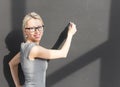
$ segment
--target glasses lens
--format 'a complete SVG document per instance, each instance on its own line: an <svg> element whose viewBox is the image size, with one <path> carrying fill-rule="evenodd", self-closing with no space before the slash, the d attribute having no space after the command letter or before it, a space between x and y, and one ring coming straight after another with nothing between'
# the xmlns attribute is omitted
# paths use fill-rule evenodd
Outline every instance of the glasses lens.
<svg viewBox="0 0 120 87"><path fill-rule="evenodd" d="M41 31L43 30L44 25L42 26L34 27L24 28L30 30L31 32L35 32L36 30Z"/></svg>

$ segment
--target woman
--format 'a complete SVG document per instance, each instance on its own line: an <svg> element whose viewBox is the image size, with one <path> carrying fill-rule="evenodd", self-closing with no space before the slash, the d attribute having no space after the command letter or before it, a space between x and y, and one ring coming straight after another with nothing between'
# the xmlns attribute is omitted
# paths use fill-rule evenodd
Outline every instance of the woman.
<svg viewBox="0 0 120 87"><path fill-rule="evenodd" d="M70 22L69 27L68 25L68 30L67 37L61 49L56 49L58 50L52 49L47 49L39 45L40 42L43 34L44 29L44 24L42 19L37 13L33 12L31 12L24 17L23 22L23 31L25 39L25 42L21 44L21 48L20 52L15 55L9 63L10 68L13 79L16 87L23 87L20 84L18 76L18 64L20 63L22 67L23 72L25 77L25 82L24 87L45 87L46 76L47 62L48 59L53 59L66 58L67 55L70 47L71 41L73 36L76 32L77 31L76 26L74 23Z"/></svg>

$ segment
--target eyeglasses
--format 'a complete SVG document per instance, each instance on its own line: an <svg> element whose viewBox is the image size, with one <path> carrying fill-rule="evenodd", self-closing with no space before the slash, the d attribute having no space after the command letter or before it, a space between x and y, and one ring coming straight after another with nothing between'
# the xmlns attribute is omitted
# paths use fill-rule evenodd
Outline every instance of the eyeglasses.
<svg viewBox="0 0 120 87"><path fill-rule="evenodd" d="M30 32L35 32L36 30L41 31L43 31L44 25L36 27L34 27L24 28L30 30Z"/></svg>

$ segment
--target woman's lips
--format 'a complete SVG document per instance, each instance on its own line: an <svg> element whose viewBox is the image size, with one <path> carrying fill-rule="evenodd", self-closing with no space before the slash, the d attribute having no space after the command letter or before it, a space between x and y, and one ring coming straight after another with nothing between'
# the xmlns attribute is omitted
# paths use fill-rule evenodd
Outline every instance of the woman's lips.
<svg viewBox="0 0 120 87"><path fill-rule="evenodd" d="M40 35L34 35L35 38L40 38Z"/></svg>

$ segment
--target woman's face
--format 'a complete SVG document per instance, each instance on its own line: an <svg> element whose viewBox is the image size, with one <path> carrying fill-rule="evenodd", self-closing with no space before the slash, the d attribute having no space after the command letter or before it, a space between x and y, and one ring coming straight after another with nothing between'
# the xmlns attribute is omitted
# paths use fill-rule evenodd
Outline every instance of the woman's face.
<svg viewBox="0 0 120 87"><path fill-rule="evenodd" d="M30 19L26 24L24 32L27 37L27 41L34 42L35 42L39 43L42 37L43 33L43 25L42 21L41 21L37 19Z"/></svg>

